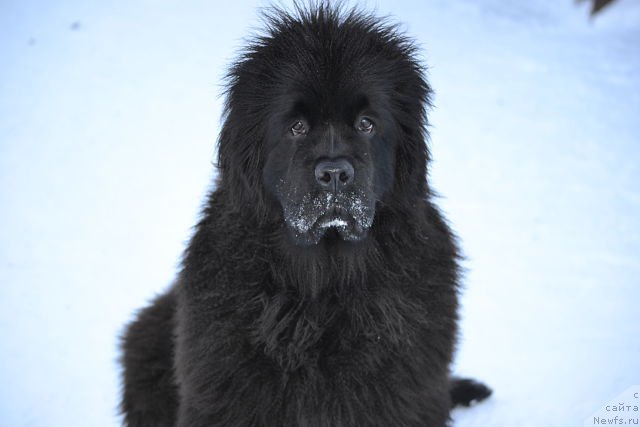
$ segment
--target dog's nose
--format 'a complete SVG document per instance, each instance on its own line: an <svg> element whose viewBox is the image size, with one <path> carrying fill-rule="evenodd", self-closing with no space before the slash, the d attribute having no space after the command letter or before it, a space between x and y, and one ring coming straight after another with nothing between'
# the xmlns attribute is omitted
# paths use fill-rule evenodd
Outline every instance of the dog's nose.
<svg viewBox="0 0 640 427"><path fill-rule="evenodd" d="M337 159L333 160L325 160L318 162L315 168L315 177L318 184L323 187L338 192L353 181L355 172L351 163L345 159Z"/></svg>

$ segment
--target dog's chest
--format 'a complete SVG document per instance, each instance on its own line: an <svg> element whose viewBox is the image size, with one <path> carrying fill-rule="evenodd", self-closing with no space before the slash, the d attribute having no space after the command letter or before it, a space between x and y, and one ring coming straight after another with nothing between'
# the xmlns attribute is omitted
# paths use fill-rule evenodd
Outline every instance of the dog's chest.
<svg viewBox="0 0 640 427"><path fill-rule="evenodd" d="M392 302L387 301L383 303L374 299L355 301L345 304L327 299L307 302L286 301L282 298L275 298L268 303L256 324L256 343L263 348L265 355L271 358L286 372L293 372L301 368L312 369L326 369L330 371L339 366L350 365L362 367L378 363L403 347L410 347L414 330L412 319Z"/></svg>

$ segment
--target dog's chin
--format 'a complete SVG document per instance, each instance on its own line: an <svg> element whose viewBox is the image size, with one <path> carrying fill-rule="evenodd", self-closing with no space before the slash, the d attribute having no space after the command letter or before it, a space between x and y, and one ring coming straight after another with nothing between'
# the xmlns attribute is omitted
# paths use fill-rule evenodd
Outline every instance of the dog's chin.
<svg viewBox="0 0 640 427"><path fill-rule="evenodd" d="M364 228L352 217L332 213L322 215L314 221L307 231L301 232L290 227L288 227L290 234L297 245L304 247L313 246L322 243L332 244L342 242L348 242L355 243L365 239L368 233L368 228Z"/></svg>
<svg viewBox="0 0 640 427"><path fill-rule="evenodd" d="M282 197L281 199L284 222L291 238L299 246L310 246L322 243L328 244L346 242L353 243L362 241L367 235L372 224L375 213L375 205L372 197L362 190L351 190L353 191L334 194L329 192L307 193L299 200L293 201L288 198ZM281 192L283 196L289 192Z"/></svg>

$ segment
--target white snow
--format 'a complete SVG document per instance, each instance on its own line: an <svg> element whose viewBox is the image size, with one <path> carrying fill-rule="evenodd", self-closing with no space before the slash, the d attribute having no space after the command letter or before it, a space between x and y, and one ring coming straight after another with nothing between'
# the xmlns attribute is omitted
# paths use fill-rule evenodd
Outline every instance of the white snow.
<svg viewBox="0 0 640 427"><path fill-rule="evenodd" d="M339 227L345 227L348 225L346 221L338 218L334 218L334 219L322 223L321 226L322 228Z"/></svg>
<svg viewBox="0 0 640 427"><path fill-rule="evenodd" d="M496 390L490 401L454 412L455 426L578 426L601 406L640 380L640 6L636 0L619 0L594 19L588 19L587 6L570 0L506 2L501 0L377 1L379 14L392 13L422 45L436 96L431 118L432 152L431 183L443 196L439 202L459 236L467 258L460 341L455 372L483 379ZM6 0L0 3L0 379L0 426L117 426L117 336L134 311L170 283L212 174L213 147L220 124L222 75L250 29L259 25L255 10L265 1L220 3L155 1L109 2Z"/></svg>

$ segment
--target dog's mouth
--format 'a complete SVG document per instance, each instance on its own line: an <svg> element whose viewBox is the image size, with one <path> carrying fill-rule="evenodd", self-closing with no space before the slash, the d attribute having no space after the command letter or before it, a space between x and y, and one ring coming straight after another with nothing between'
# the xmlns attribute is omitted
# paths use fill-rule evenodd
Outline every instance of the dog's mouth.
<svg viewBox="0 0 640 427"><path fill-rule="evenodd" d="M356 242L362 240L366 235L368 230L360 227L353 217L345 216L338 216L334 214L327 214L320 217L314 224L306 235L306 244L316 244L323 240L328 242L343 241Z"/></svg>
<svg viewBox="0 0 640 427"><path fill-rule="evenodd" d="M285 220L291 231L296 242L303 246L318 244L321 240L332 241L340 240L354 242L362 240L367 234L373 220L374 208L366 197L362 194L353 194L348 197L326 193L326 194L305 200L294 208L285 209Z"/></svg>
<svg viewBox="0 0 640 427"><path fill-rule="evenodd" d="M333 239L338 238L348 241L356 241L361 240L366 232L358 223L353 216L349 215L346 209L337 204L332 206L328 212L320 216L309 231L315 235L317 241L323 238Z"/></svg>

